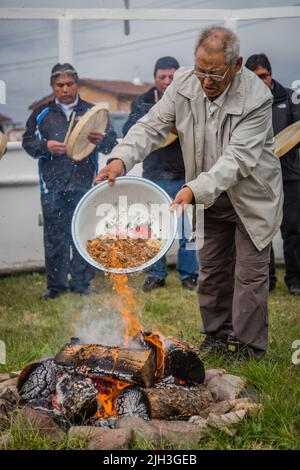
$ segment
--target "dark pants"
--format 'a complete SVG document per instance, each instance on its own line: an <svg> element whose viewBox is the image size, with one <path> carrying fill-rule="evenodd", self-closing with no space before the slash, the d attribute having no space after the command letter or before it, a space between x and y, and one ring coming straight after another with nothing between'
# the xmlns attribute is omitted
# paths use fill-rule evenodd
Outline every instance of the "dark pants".
<svg viewBox="0 0 300 470"><path fill-rule="evenodd" d="M45 260L48 288L57 291L65 291L68 287L74 291L80 291L87 288L94 275L94 270L80 255L76 249L73 242L71 232L71 223L73 214L78 202L87 191L72 191L57 193L51 192L41 195L41 200L43 212L44 226L44 240Z"/></svg>
<svg viewBox="0 0 300 470"><path fill-rule="evenodd" d="M287 181L283 183L284 195L283 218L281 228L281 232L283 240L283 246L285 265L285 282L288 287L293 285L300 286L300 181ZM274 253L272 248L270 263L270 284L276 285L276 275Z"/></svg>
<svg viewBox="0 0 300 470"><path fill-rule="evenodd" d="M236 213L226 193L223 193L211 207L204 211L204 246L199 250L200 268L198 293L204 333L213 333L221 337L232 335L239 341L253 348L255 354L261 355L266 351L268 335L268 311L269 269L270 245L261 251L257 250Z"/></svg>

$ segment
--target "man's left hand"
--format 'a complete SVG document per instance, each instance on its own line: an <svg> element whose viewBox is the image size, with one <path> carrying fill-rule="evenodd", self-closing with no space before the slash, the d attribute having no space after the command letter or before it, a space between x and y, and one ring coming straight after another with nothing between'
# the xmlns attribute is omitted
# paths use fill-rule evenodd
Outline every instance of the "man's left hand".
<svg viewBox="0 0 300 470"><path fill-rule="evenodd" d="M104 137L104 133L103 135L102 133L93 131L88 134L88 139L91 143L95 145L99 145L102 141Z"/></svg>
<svg viewBox="0 0 300 470"><path fill-rule="evenodd" d="M175 210L177 211L177 215L179 216L183 213L186 208L185 206L193 203L194 201L194 195L192 191L189 187L185 187L179 191L176 195L174 200L173 201L170 206L170 210Z"/></svg>

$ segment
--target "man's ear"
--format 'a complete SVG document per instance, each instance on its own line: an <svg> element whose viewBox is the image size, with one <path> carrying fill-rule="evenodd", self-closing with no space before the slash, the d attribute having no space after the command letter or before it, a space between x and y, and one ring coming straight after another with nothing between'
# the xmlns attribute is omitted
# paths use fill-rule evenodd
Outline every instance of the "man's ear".
<svg viewBox="0 0 300 470"><path fill-rule="evenodd" d="M241 69L243 62L243 57L240 56L237 60L235 66L235 72L237 72Z"/></svg>

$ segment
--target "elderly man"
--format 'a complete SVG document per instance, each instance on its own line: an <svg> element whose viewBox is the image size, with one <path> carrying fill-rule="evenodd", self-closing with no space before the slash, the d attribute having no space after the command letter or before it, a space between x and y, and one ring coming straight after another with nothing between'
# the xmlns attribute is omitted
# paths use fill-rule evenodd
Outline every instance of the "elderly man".
<svg viewBox="0 0 300 470"><path fill-rule="evenodd" d="M93 105L81 99L78 94L78 76L71 64L57 64L52 68L50 82L53 90L54 98L48 105L41 105L32 113L27 122L23 140L23 147L30 155L38 160L39 166L42 210L43 210L45 260L48 290L40 296L45 300L56 298L69 289L74 292L84 295L91 293L90 282L93 276L93 270L80 256L73 243L71 233L71 222L73 213L78 202L92 185L94 177L98 170L98 150L108 154L116 143L116 135L112 129L108 128L105 136L97 132L93 132L88 135L88 140L98 146L87 158L79 162L72 161L66 154L66 145L64 141L69 126L71 114L75 112L75 121L89 110Z"/></svg>
<svg viewBox="0 0 300 470"><path fill-rule="evenodd" d="M285 277L285 282L291 295L300 295L300 157L298 149L294 148L280 158L283 180L284 199L283 214L283 219L281 227L281 232L283 240L285 267L286 272ZM272 110L273 110L272 117L274 134L277 134L288 126L300 120L300 107L299 103L293 102L292 96L294 92L290 89L285 88L277 81L273 79L271 65L266 55L262 53L250 56L246 61L245 66L254 72L268 87L271 91L274 98ZM274 254L273 249L271 249L271 258L269 274L270 276L270 281L269 290L275 289L277 281Z"/></svg>
<svg viewBox="0 0 300 470"><path fill-rule="evenodd" d="M182 153L179 140L177 139L168 145L156 150L146 157L143 163L143 177L152 181L163 188L173 199L184 183L185 173ZM131 112L128 119L123 128L124 135L126 135L131 127L153 107L163 95L173 79L174 74L179 67L178 61L174 58L169 56L165 56L158 59L155 64L154 69L154 86L132 103ZM182 228L182 235L179 241L179 246L177 260L177 267L182 287L191 290L195 290L197 285L198 273L198 264L195 250L186 249L187 239L185 235L190 227L188 220L188 216L181 220L185 222ZM142 289L147 292L160 287L165 287L168 274L166 266L166 258L164 255L160 260L147 270L147 278Z"/></svg>
<svg viewBox="0 0 300 470"><path fill-rule="evenodd" d="M97 181L109 179L110 183L164 142L171 126L175 123L182 148L186 172L186 185L177 194L173 203L182 206L193 203L204 205L204 243L200 249L199 298L203 328L206 337L200 347L203 352L219 351L233 356L261 358L267 349L268 327L268 290L269 286L268 269L271 241L281 224L283 195L280 163L274 152L274 143L272 125L272 95L257 76L242 66L242 59L239 55L239 40L231 30L219 26L202 30L195 51L195 67L179 69L161 100L131 129L121 145L117 146L112 153L113 161L98 174Z"/></svg>

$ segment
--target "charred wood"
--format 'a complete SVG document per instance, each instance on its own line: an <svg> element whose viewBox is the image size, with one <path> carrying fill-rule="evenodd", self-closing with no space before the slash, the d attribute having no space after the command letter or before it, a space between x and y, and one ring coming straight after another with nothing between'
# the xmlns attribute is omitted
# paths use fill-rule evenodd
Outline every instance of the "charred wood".
<svg viewBox="0 0 300 470"><path fill-rule="evenodd" d="M91 379L80 376L71 376L68 374L64 374L58 381L56 387L55 405L59 407L64 417L73 424L79 424L84 422L93 416L97 411L98 404L97 395L97 390Z"/></svg>
<svg viewBox="0 0 300 470"><path fill-rule="evenodd" d="M188 343L171 337L166 337L163 341L165 353L165 369L164 376L172 375L178 379L188 382L196 383L200 384L204 382L205 374L205 369L196 349Z"/></svg>
<svg viewBox="0 0 300 470"><path fill-rule="evenodd" d="M23 369L19 377L17 386L20 396L22 402L40 402L51 401L51 395L55 390L57 376L61 369L60 369L51 358L42 362L34 363L30 364Z"/></svg>
<svg viewBox="0 0 300 470"><path fill-rule="evenodd" d="M117 403L117 417L130 416L135 416L147 420L150 418L150 411L149 402L147 397L145 393L140 389L133 387L127 387L121 392L118 398Z"/></svg>
<svg viewBox="0 0 300 470"><path fill-rule="evenodd" d="M191 387L187 387L172 385L156 385L155 387L143 390L147 397L150 405L151 419L166 419L179 415L189 417L193 415L199 415L200 411L209 406L213 401L211 393L202 385L198 385Z"/></svg>
<svg viewBox="0 0 300 470"><path fill-rule="evenodd" d="M130 349L104 346L92 344L67 344L55 357L55 362L60 365L77 368L85 367L90 375L97 374L103 377L110 377L136 384L143 385L147 387L153 386L156 366L155 359L155 352L151 349Z"/></svg>

